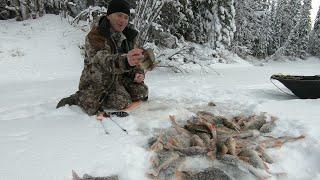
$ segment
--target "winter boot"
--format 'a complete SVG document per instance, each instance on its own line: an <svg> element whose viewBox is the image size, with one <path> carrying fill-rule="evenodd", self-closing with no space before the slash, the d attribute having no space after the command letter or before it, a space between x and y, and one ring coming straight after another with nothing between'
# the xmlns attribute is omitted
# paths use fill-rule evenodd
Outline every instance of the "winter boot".
<svg viewBox="0 0 320 180"><path fill-rule="evenodd" d="M148 100L148 96L147 96L143 98L142 101L147 101Z"/></svg>
<svg viewBox="0 0 320 180"><path fill-rule="evenodd" d="M76 104L76 100L74 96L75 95L71 95L71 96L64 98L60 100L56 107L57 109L66 105L72 106L70 105L76 105L77 103Z"/></svg>

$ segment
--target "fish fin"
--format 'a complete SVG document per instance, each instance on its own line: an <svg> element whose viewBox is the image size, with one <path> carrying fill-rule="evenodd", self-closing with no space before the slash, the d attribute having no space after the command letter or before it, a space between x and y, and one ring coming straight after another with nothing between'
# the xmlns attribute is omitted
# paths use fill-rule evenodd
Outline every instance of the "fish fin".
<svg viewBox="0 0 320 180"><path fill-rule="evenodd" d="M177 126L179 124L177 124L175 115L169 115L169 118L173 126Z"/></svg>
<svg viewBox="0 0 320 180"><path fill-rule="evenodd" d="M73 169L72 172L72 180L80 180L81 179Z"/></svg>
<svg viewBox="0 0 320 180"><path fill-rule="evenodd" d="M185 180L186 179L185 174L184 172L180 171L176 171L174 176L176 176L174 177L178 180Z"/></svg>

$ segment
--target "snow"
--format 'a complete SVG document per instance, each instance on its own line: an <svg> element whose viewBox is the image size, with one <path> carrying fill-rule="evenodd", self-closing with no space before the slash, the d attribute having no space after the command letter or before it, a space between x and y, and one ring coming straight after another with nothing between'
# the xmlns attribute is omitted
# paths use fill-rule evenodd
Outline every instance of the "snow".
<svg viewBox="0 0 320 180"><path fill-rule="evenodd" d="M286 95L273 86L268 77L275 73L311 75L319 74L320 60L315 58L302 61L290 61L270 62L256 66L239 59L232 64L218 64L212 68L219 73L212 71L207 73L199 72L192 72L188 74L176 74L161 68L147 74L146 82L150 90L149 101L143 104L126 118L114 118L115 121L128 130L129 135L124 134L112 121L104 121L104 125L111 134L106 136L102 127L95 119L84 114L80 108L74 106L55 109L56 104L60 98L67 96L76 90L83 65L83 61L78 46L83 43L85 33L69 24L58 16L47 15L39 19L17 22L13 20L0 21L0 145L0 177L7 180L24 179L45 179L52 180L71 179L71 170L75 170L80 175L86 173L96 176L103 176L118 174L121 179L129 180L146 179L145 173L149 167L148 160L151 154L145 148L147 138L151 136L155 129L169 127L170 123L168 119L168 115L176 115L179 120L183 120L198 110L208 108L206 104L211 101L218 105L212 109L215 113L228 116L242 114L248 115L254 113L264 112L280 117L273 135L306 135L306 139L286 144L280 149L269 150L277 161L269 167L272 172L284 172L289 173L285 179L320 179L320 168L318 164L320 160L320 136L319 132L320 100L302 100L292 95ZM201 163L196 160L189 162L191 167L195 163ZM235 58L230 55L224 58ZM276 82L284 90L289 91Z"/></svg>

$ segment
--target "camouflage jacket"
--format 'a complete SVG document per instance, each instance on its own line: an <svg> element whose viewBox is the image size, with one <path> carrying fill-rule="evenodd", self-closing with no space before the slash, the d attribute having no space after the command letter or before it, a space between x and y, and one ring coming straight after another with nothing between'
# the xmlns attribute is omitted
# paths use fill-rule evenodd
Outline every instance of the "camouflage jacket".
<svg viewBox="0 0 320 180"><path fill-rule="evenodd" d="M94 115L101 109L101 105L104 99L114 87L116 83L124 83L124 81L133 81L136 72L144 73L140 68L129 66L125 55L124 54L135 47L135 42L138 32L133 29L127 28L122 32L126 39L122 41L121 47L117 48L116 42L111 37L109 21L104 17L102 17L97 24L93 26L91 30L86 37L85 42L85 63L80 80L79 87L79 91L77 92L78 100L78 104L84 111L90 115ZM120 48L123 52L118 52Z"/></svg>

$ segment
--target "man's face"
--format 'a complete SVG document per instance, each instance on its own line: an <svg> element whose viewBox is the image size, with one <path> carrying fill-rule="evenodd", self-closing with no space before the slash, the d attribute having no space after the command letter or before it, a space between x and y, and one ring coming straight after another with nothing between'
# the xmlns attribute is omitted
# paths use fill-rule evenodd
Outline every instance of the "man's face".
<svg viewBox="0 0 320 180"><path fill-rule="evenodd" d="M111 25L111 31L116 32L122 32L128 24L129 20L129 16L127 14L120 12L115 12L117 13L113 13L107 16L107 18L109 21Z"/></svg>

